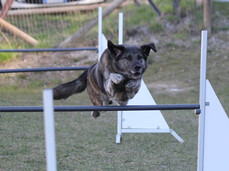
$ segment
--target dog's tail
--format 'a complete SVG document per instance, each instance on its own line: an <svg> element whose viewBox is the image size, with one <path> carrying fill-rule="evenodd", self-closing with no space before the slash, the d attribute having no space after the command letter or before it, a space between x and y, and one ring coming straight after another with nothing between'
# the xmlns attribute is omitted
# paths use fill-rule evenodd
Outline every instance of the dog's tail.
<svg viewBox="0 0 229 171"><path fill-rule="evenodd" d="M70 96L74 94L83 92L87 86L87 76L88 70L86 70L76 79L72 81L62 84L54 88L53 89L53 94L54 100L66 99Z"/></svg>

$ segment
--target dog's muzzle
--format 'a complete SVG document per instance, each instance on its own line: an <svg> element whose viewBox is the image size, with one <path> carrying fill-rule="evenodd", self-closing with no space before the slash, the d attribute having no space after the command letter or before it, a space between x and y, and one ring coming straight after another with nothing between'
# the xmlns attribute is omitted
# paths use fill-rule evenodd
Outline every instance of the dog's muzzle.
<svg viewBox="0 0 229 171"><path fill-rule="evenodd" d="M132 70L132 75L134 79L138 79L141 78L142 74L142 68L140 64L136 64L134 67L134 70Z"/></svg>

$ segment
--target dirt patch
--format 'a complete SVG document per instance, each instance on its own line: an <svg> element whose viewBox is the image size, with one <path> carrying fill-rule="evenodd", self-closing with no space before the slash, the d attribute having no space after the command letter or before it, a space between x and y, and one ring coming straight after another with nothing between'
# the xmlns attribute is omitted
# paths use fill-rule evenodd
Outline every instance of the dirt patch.
<svg viewBox="0 0 229 171"><path fill-rule="evenodd" d="M16 59L11 62L5 64L1 64L0 67L3 69L27 68L52 67L67 67L84 66L88 66L96 62L98 58L97 53L92 51L81 51L79 52L74 52L46 53L33 53L21 54L19 58ZM19 73L1 74L0 77L1 77L0 84L5 85L10 84L14 84L18 82L22 84L29 84L29 80L30 81L42 80L47 86L51 80L55 80L57 79L61 81L65 81L70 78L74 76L76 71L69 71L63 72L57 71L55 72L30 73Z"/></svg>
<svg viewBox="0 0 229 171"><path fill-rule="evenodd" d="M183 83L184 82L168 81L158 81L160 82L155 82L147 84L147 86L149 89L153 89L154 90L154 94L172 93L186 92L192 90L193 90L197 87L190 87L190 86Z"/></svg>

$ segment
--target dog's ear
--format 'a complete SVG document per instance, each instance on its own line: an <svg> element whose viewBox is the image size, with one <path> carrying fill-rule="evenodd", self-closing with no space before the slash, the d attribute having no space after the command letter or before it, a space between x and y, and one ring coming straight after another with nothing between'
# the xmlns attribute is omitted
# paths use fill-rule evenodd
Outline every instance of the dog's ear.
<svg viewBox="0 0 229 171"><path fill-rule="evenodd" d="M115 57L121 54L122 52L125 48L124 46L120 45L114 45L109 39L107 43L108 48L112 55L116 56Z"/></svg>
<svg viewBox="0 0 229 171"><path fill-rule="evenodd" d="M157 51L156 47L154 43L149 43L151 44L146 44L141 46L141 50L142 49L144 54L148 57L151 49L155 52L157 52Z"/></svg>

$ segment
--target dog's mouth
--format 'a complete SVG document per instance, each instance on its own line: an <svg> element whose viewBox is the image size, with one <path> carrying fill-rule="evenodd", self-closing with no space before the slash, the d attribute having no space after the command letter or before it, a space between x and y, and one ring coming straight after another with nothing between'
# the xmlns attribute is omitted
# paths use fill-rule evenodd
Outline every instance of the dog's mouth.
<svg viewBox="0 0 229 171"><path fill-rule="evenodd" d="M142 72L138 71L130 71L130 72L125 74L125 78L128 80L134 80L132 79L136 80L141 78L142 76Z"/></svg>
<svg viewBox="0 0 229 171"><path fill-rule="evenodd" d="M140 73L142 72L134 72L133 74L133 78L138 79L140 78L142 74Z"/></svg>

